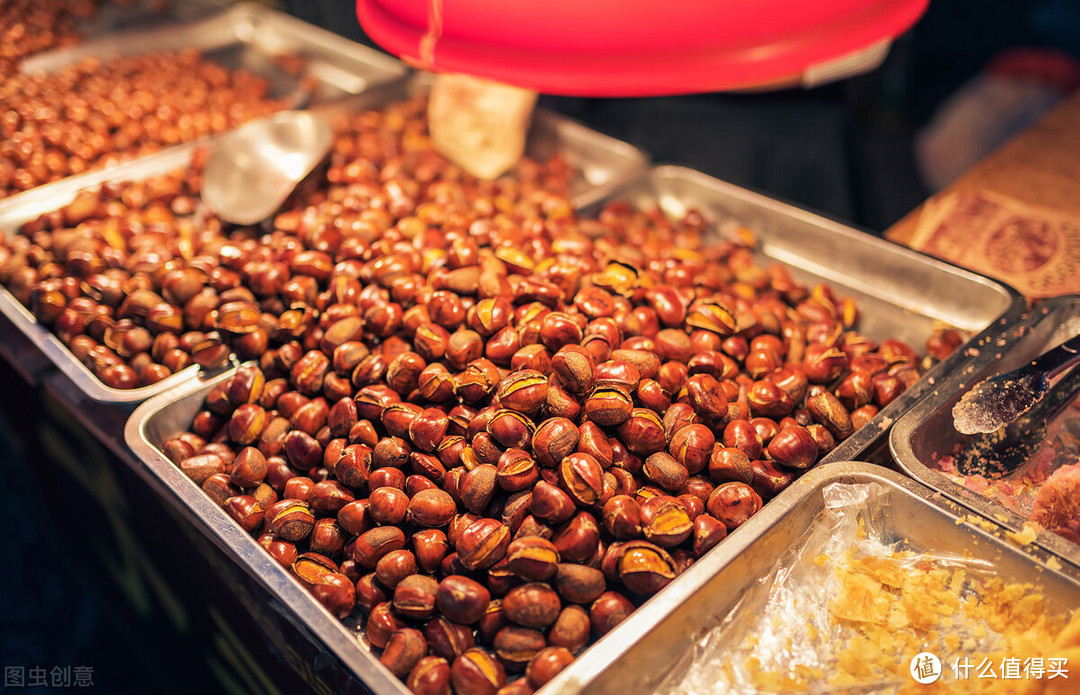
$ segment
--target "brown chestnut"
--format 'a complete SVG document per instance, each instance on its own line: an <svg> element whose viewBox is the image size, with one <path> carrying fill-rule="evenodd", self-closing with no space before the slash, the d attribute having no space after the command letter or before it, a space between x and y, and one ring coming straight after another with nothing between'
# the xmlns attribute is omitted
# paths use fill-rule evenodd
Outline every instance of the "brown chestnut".
<svg viewBox="0 0 1080 695"><path fill-rule="evenodd" d="M730 532L744 523L754 514L761 509L763 503L761 497L749 485L739 482L729 482L718 486L711 495L707 504L708 513L723 523Z"/></svg>
<svg viewBox="0 0 1080 695"><path fill-rule="evenodd" d="M531 582L511 589L503 599L502 604L503 609L508 619L521 626L537 629L544 629L554 623L561 610L561 603L557 593L547 583Z"/></svg>
<svg viewBox="0 0 1080 695"><path fill-rule="evenodd" d="M436 599L439 610L445 617L454 622L465 625L470 625L476 623L484 616L491 599L490 594L484 586L468 577L451 575L439 582Z"/></svg>
<svg viewBox="0 0 1080 695"><path fill-rule="evenodd" d="M464 652L455 659L451 667L451 681L455 692L461 695L493 695L500 688L506 684L506 677L504 668L491 652L478 648L471 648Z"/></svg>

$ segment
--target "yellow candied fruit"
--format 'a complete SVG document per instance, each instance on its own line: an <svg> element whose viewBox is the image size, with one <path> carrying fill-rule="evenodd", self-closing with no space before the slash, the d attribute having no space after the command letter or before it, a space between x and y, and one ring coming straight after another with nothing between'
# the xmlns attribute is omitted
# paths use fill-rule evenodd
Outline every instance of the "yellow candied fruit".
<svg viewBox="0 0 1080 695"><path fill-rule="evenodd" d="M1007 538L1016 544L1021 547L1029 545L1037 539L1038 533L1037 528L1029 522L1024 524L1022 531L1020 533L1006 532Z"/></svg>
<svg viewBox="0 0 1080 695"><path fill-rule="evenodd" d="M1049 656L1073 653L1080 662L1080 610L1063 630L1063 620L1046 617L1043 596L1030 584L1007 584L994 577L975 585L968 583L968 573L963 569L937 566L932 559L916 558L916 562L897 562L915 557L912 553L897 554L892 558L854 558L851 552L834 570L842 586L828 604L830 617L847 637L830 646L827 637L807 622L805 632L812 641L825 640L824 650L831 648L831 665L825 669L796 664L787 674L772 673L753 657L746 662L755 684L765 692L790 692L825 682L835 686L863 685L894 680L903 682L900 693L1013 693L1000 682L974 679L955 681L946 666L944 678L929 687L907 682L910 654L928 649L943 654L965 654L987 658L998 665L1004 657ZM991 654L975 654L980 640L992 632L1002 647ZM829 559L819 555L814 562L823 567ZM966 638L956 634L966 628Z"/></svg>
<svg viewBox="0 0 1080 695"><path fill-rule="evenodd" d="M898 588L902 586L905 578L904 571L897 563L887 558L868 556L857 561L857 568L882 584L894 588Z"/></svg>

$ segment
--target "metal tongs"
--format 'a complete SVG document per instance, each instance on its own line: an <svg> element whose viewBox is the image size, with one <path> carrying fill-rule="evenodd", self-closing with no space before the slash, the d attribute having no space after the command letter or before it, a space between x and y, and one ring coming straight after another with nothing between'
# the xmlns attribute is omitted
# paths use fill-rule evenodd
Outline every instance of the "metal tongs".
<svg viewBox="0 0 1080 695"><path fill-rule="evenodd" d="M1080 369L1074 369L1051 388L1051 379L1080 360L1080 336L1076 336L1016 370L983 380L974 386L953 408L954 426L960 433L979 435L967 444L956 460L957 469L961 474L1000 477L1023 465L1038 448L1046 433L1046 423L1080 388Z"/></svg>

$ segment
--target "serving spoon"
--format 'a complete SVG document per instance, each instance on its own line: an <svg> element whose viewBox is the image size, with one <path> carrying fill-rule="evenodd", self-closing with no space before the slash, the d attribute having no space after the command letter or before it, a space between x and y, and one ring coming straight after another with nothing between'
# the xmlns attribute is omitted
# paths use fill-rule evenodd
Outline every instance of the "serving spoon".
<svg viewBox="0 0 1080 695"><path fill-rule="evenodd" d="M306 111L291 110L278 112L269 117L249 122L220 138L211 154L203 173L202 196L204 203L223 220L242 225L255 224L273 215L297 186L326 155L332 145L333 131L325 120Z"/></svg>

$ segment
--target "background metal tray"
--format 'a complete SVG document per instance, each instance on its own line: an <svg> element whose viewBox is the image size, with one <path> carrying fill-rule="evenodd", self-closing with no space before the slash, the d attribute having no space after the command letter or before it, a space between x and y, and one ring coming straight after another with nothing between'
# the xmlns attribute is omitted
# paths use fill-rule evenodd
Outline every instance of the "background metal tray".
<svg viewBox="0 0 1080 695"><path fill-rule="evenodd" d="M642 209L657 206L675 218L696 207L711 222L732 218L752 228L759 242L758 259L761 263L779 262L791 268L793 277L805 283L827 282L840 294L854 297L860 310L859 331L876 340L894 336L921 351L935 319L941 320L974 336L966 344L940 363L822 460L826 462L857 459L888 463L886 432L895 420L964 359L965 348L995 334L1023 313L1024 301L1014 290L995 281L798 208L681 166L656 166L643 179L609 196L607 200L625 200Z"/></svg>
<svg viewBox="0 0 1080 695"><path fill-rule="evenodd" d="M890 436L890 446L897 465L911 476L982 516L1014 532L1022 531L1025 518L1000 504L958 483L940 472L935 462L941 454L950 454L970 438L954 429L951 409L960 397L982 379L1012 370L1080 332L1080 296L1073 295L1044 301L999 335L977 345L969 362L941 383L897 422ZM1038 532L1034 542L1080 568L1080 546L1050 532Z"/></svg>
<svg viewBox="0 0 1080 695"><path fill-rule="evenodd" d="M228 8L228 0L190 0L162 2L158 0L130 0L124 3L110 2L100 3L91 17L79 20L77 28L81 43L117 31L135 28L147 28L166 24L199 19Z"/></svg>
<svg viewBox="0 0 1080 695"><path fill-rule="evenodd" d="M282 98L297 93L301 76L307 75L315 79L312 101L325 101L360 93L372 86L401 78L408 72L404 63L382 53L263 5L252 3L240 3L223 12L191 22L155 23L153 27L124 29L86 40L76 46L39 53L23 61L19 68L22 73L54 72L87 56L106 58L117 55L133 55L157 51L173 51L188 48L199 49L205 57L229 69L244 68L269 80L271 97ZM295 54L306 60L306 69L299 75L290 75L274 59L284 54Z"/></svg>
<svg viewBox="0 0 1080 695"><path fill-rule="evenodd" d="M1029 582L1042 587L1051 609L1070 610L1080 606L1080 580L1071 570L1058 571L1045 564L1049 556L1039 551L1022 551L998 536L963 522L964 509L936 498L930 490L886 469L860 462L837 462L813 469L785 491L597 643L547 685L544 692L620 695L650 691L704 630L719 624L745 591L771 570L778 558L798 540L824 506L821 490L830 483L877 483L888 489L889 505L885 520L887 534L939 552L969 554L993 563L1005 581Z"/></svg>
<svg viewBox="0 0 1080 695"><path fill-rule="evenodd" d="M526 150L527 154L543 159L558 153L582 173L571 185L571 203L576 207L585 206L605 196L627 181L640 175L647 167L647 156L637 148L594 131L555 113L539 110L535 115ZM20 193L0 201L0 234L13 234L25 223L70 203L82 189L95 188L108 181L133 181L163 174L188 165L197 147L213 147L216 138L211 137L123 163L108 169L92 171ZM134 404L193 377L198 368L192 367L150 386L126 390L109 388L76 359L57 337L36 322L33 316L4 288L0 287L0 310L91 398L101 402ZM402 79L395 82L377 86L359 95L315 106L311 110L332 120L335 116L354 114L366 109L380 107L407 96L421 86Z"/></svg>

